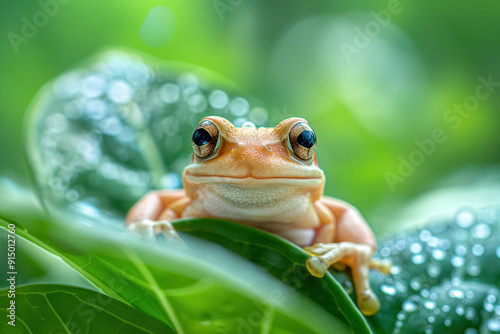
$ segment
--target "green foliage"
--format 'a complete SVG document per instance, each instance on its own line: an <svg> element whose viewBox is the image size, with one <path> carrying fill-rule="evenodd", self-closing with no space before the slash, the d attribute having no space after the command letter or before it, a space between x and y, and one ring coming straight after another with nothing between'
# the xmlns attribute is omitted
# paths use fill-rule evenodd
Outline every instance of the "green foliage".
<svg viewBox="0 0 500 334"><path fill-rule="evenodd" d="M250 329L265 332L271 329L285 333L293 333L298 329L303 333L325 332L330 328L338 328L340 332L346 332L349 327L360 329L360 333L369 331L361 315L339 286L326 277L322 283L307 286L288 284L289 280L296 284L297 277L289 274L289 268L282 268L278 281L257 268L219 246L185 236L189 247L185 249L176 244L155 246L139 242L135 236L128 236L123 231L107 230L103 227L90 227L82 225L78 216L74 212L71 217L46 219L24 217L21 222L8 219L0 220L0 226L5 229L12 223L16 225L16 234L65 261L104 293L122 303L171 326L179 333L201 332L206 333L222 333ZM304 262L305 254L294 246L262 231L252 231L251 237L247 237L242 255L255 257L261 249L250 244L267 244L268 253L283 257L289 262L298 264ZM248 232L248 228L214 222L219 231L238 238ZM324 300L317 305L314 298L308 300L304 295L327 295L344 301L341 308ZM275 265L266 257L255 263L263 265L265 270ZM186 223L185 230L194 229L196 222ZM335 297L330 290L331 286L340 296ZM292 251L283 253L284 246Z"/></svg>
<svg viewBox="0 0 500 334"><path fill-rule="evenodd" d="M3 320L0 324L0 331L4 333L97 333L95 332L112 334L125 333L176 333L173 329L161 322L121 302L106 295L93 291L76 287L60 285L26 285L16 289L15 306L17 310L16 326L12 327ZM8 290L1 290L0 299L3 305L9 305ZM3 307L1 313L9 313Z"/></svg>
<svg viewBox="0 0 500 334"><path fill-rule="evenodd" d="M391 277L372 272L371 279L372 287L377 291L383 306L382 312L368 319L374 331L380 333L494 333L500 332L500 209L493 207L478 210L466 209L461 211L452 219L441 219L415 231L401 232L379 244L378 256L390 259L394 264Z"/></svg>

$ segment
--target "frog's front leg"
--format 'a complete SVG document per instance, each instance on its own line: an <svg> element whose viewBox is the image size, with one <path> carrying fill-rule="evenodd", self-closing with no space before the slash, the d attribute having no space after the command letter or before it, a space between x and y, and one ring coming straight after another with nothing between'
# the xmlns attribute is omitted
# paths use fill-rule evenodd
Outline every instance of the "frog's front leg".
<svg viewBox="0 0 500 334"><path fill-rule="evenodd" d="M189 205L190 201L183 190L168 190L166 191L151 191L129 210L126 220L126 225L127 229L134 232L140 236L148 240L155 241L158 234L163 234L166 239L180 239L171 222L181 218L183 210Z"/></svg>
<svg viewBox="0 0 500 334"><path fill-rule="evenodd" d="M307 260L307 267L311 274L317 277L323 277L330 266L338 268L346 265L351 267L358 306L364 315L373 315L377 313L380 307L380 302L371 289L368 274L370 268L375 268L387 273L391 265L371 258L376 248L374 235L367 224L356 209L344 202L326 197L314 204L322 225L315 240L316 244L304 248L312 257ZM333 231L325 234L325 230Z"/></svg>

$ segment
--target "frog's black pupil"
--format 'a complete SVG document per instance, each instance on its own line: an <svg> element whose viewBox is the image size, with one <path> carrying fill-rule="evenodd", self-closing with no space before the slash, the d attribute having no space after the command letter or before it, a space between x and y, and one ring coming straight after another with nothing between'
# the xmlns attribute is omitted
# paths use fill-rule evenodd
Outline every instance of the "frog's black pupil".
<svg viewBox="0 0 500 334"><path fill-rule="evenodd" d="M309 148L313 147L316 142L316 137L314 132L309 130L304 130L298 135L297 139L297 143L302 146L309 149Z"/></svg>
<svg viewBox="0 0 500 334"><path fill-rule="evenodd" d="M203 128L198 128L193 134L192 140L194 144L198 146L202 146L205 145L211 141L211 137L207 130Z"/></svg>

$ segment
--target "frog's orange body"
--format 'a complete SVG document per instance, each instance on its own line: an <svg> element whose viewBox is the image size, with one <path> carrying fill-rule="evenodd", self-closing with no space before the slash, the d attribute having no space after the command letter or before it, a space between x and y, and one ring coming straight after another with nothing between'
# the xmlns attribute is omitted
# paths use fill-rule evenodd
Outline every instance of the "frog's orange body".
<svg viewBox="0 0 500 334"><path fill-rule="evenodd" d="M128 226L142 224L146 221L163 222L189 217L215 217L229 219L274 233L306 249L313 257L308 260L308 269L316 276L323 276L328 266L342 263L351 266L360 308L366 315L378 312L379 304L369 285L368 273L371 257L376 247L373 233L356 209L344 202L323 195L325 179L323 171L319 168L314 153L316 142L315 134L303 118L290 118L283 121L274 128L256 128L250 124L237 128L224 118L212 116L204 118L193 134L193 159L185 169L182 177L184 190L152 191L130 210L127 220ZM162 228L152 227L157 234Z"/></svg>

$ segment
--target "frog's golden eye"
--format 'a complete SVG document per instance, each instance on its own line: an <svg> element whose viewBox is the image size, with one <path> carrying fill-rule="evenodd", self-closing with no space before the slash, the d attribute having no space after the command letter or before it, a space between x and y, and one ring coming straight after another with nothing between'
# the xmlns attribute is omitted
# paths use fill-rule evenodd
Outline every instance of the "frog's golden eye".
<svg viewBox="0 0 500 334"><path fill-rule="evenodd" d="M211 155L216 151L219 138L219 132L217 126L212 122L208 120L205 120L198 125L195 129L192 136L192 146L194 151L197 156L201 158L205 158Z"/></svg>
<svg viewBox="0 0 500 334"><path fill-rule="evenodd" d="M306 160L310 160L314 153L316 147L317 141L316 136L313 130L307 123L303 122L298 122L290 129L288 144L289 142L289 150L290 148L298 159L306 161Z"/></svg>

